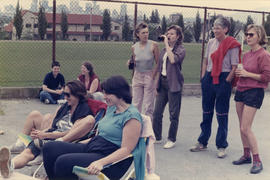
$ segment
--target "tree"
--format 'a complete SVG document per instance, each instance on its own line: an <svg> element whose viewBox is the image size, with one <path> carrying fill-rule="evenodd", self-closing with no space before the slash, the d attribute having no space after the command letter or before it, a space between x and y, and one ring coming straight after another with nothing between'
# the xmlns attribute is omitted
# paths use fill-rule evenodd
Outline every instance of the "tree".
<svg viewBox="0 0 270 180"><path fill-rule="evenodd" d="M215 13L214 14L210 19L210 27L213 27L214 25L214 23L217 18L217 17ZM214 33L212 30L210 36L212 38L214 38Z"/></svg>
<svg viewBox="0 0 270 180"><path fill-rule="evenodd" d="M192 42L193 37L191 31L187 29L184 31L184 40L183 41L187 43L188 43Z"/></svg>
<svg viewBox="0 0 270 180"><path fill-rule="evenodd" d="M47 31L47 22L45 14L45 8L44 10L43 6L40 6L38 14L38 29L39 35L41 40L44 40L45 35Z"/></svg>
<svg viewBox="0 0 270 180"><path fill-rule="evenodd" d="M235 37L236 33L236 23L231 16L230 21L230 26L229 33L227 33L231 36Z"/></svg>
<svg viewBox="0 0 270 180"><path fill-rule="evenodd" d="M250 15L247 17L247 21L244 27L244 31L246 31L248 25L253 24L254 24L254 22L251 16Z"/></svg>
<svg viewBox="0 0 270 180"><path fill-rule="evenodd" d="M270 36L270 13L267 17L266 21L264 25L264 26L267 36Z"/></svg>
<svg viewBox="0 0 270 180"><path fill-rule="evenodd" d="M201 19L199 13L200 12L197 12L196 19L194 23L193 24L194 37L196 42L199 42L202 28Z"/></svg>
<svg viewBox="0 0 270 180"><path fill-rule="evenodd" d="M61 18L61 24L62 38L64 41L67 37L68 25L68 20L66 12L63 10L62 9Z"/></svg>
<svg viewBox="0 0 270 180"><path fill-rule="evenodd" d="M185 31L184 22L183 16L180 12L179 17L177 21L177 25L179 25L182 29L183 33Z"/></svg>
<svg viewBox="0 0 270 180"><path fill-rule="evenodd" d="M164 15L161 22L161 30L162 34L165 34L167 29L167 25L166 18Z"/></svg>
<svg viewBox="0 0 270 180"><path fill-rule="evenodd" d="M132 35L131 37L130 35L130 31L131 32L128 20L128 17L126 13L124 20L124 23L122 31L122 36L123 40L127 41L131 40Z"/></svg>
<svg viewBox="0 0 270 180"><path fill-rule="evenodd" d="M156 21L156 23L160 23L160 19L158 10L156 9L155 8L155 13L154 13Z"/></svg>
<svg viewBox="0 0 270 180"><path fill-rule="evenodd" d="M145 14L143 16L143 20L145 23L149 23L149 19L147 18Z"/></svg>
<svg viewBox="0 0 270 180"><path fill-rule="evenodd" d="M22 10L19 5L19 1L17 2L16 11L14 16L14 20L13 24L16 30L16 36L18 39L22 39L21 38L23 27L23 23L22 14Z"/></svg>
<svg viewBox="0 0 270 180"><path fill-rule="evenodd" d="M103 21L102 28L103 32L102 37L104 40L108 40L109 35L110 37L111 31L111 22L110 11L107 9L105 9L103 15Z"/></svg>

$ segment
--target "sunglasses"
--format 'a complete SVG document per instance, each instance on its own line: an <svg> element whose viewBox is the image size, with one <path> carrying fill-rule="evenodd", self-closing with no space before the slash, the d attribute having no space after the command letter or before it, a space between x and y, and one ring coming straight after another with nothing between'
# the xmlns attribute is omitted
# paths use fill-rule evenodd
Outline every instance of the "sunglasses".
<svg viewBox="0 0 270 180"><path fill-rule="evenodd" d="M64 92L63 91L64 96L67 96L68 98L72 95L70 93Z"/></svg>
<svg viewBox="0 0 270 180"><path fill-rule="evenodd" d="M245 36L247 37L250 36L248 37L253 37L254 35L254 33L245 33Z"/></svg>

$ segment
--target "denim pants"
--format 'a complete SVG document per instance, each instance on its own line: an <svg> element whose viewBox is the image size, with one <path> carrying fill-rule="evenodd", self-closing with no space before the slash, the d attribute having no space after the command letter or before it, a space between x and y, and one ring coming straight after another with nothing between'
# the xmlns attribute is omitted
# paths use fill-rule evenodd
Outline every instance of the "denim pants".
<svg viewBox="0 0 270 180"><path fill-rule="evenodd" d="M167 103L168 101L169 103L170 124L168 136L168 140L175 142L176 140L177 133L178 129L179 117L180 113L181 103L182 90L180 91L174 92L170 92L168 85L167 79L161 76L161 84L160 89L157 95L155 103L155 107L153 115L153 129L157 140L161 140L162 138L162 122L164 110Z"/></svg>
<svg viewBox="0 0 270 180"><path fill-rule="evenodd" d="M49 179L52 180L76 180L79 178L74 174L72 172L73 166L88 167L91 163L95 161L103 158L109 155L115 151L120 148L118 146L110 142L99 136L95 136L88 144L74 143L69 143L57 141L49 142L44 145L43 150L43 156L44 166ZM133 158L128 158L122 161L102 170L103 173L112 180L117 180L121 178L131 165Z"/></svg>
<svg viewBox="0 0 270 180"><path fill-rule="evenodd" d="M139 72L135 71L134 74L132 81L132 103L139 111L140 112L151 117L152 120L153 118L154 103L155 95L155 84L152 75L153 72L152 71L146 72Z"/></svg>
<svg viewBox="0 0 270 180"><path fill-rule="evenodd" d="M218 128L216 138L216 148L226 148L228 145L227 139L228 127L228 119L229 107L231 92L232 88L231 83L226 81L226 77L228 76L229 72L222 72L219 77L219 84L212 84L212 77L210 72L206 72L205 76L203 78L201 83L202 93L202 102L203 116L203 120L200 125L201 129L201 133L198 139L200 143L206 146L211 135L212 120L214 112L214 107L216 110L216 116L218 123Z"/></svg>
<svg viewBox="0 0 270 180"><path fill-rule="evenodd" d="M44 99L48 99L50 102L50 104L57 104L57 100L62 99L64 99L64 95L63 94L61 95L54 95L58 98L53 97L52 94L46 91L41 91L40 94L40 101L43 102L46 100Z"/></svg>

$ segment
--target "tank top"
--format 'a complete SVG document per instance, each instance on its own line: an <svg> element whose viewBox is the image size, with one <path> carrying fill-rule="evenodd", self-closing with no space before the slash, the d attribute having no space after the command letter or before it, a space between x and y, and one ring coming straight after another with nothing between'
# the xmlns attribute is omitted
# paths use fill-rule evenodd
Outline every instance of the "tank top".
<svg viewBox="0 0 270 180"><path fill-rule="evenodd" d="M134 47L135 61L136 67L135 65L135 70L139 72L144 72L151 71L153 69L154 61L154 56L152 51L151 50L151 46L153 42L154 41L148 40L146 45L145 45L144 49L140 48L140 44L139 42L135 43Z"/></svg>

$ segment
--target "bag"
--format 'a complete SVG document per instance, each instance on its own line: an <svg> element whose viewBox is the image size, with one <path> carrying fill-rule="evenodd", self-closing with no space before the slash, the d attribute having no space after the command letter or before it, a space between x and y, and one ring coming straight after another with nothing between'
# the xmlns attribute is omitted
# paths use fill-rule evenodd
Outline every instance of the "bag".
<svg viewBox="0 0 270 180"><path fill-rule="evenodd" d="M130 59L130 64L129 62L128 68L129 70L133 70L134 68L134 64L135 66L133 55L132 55Z"/></svg>

